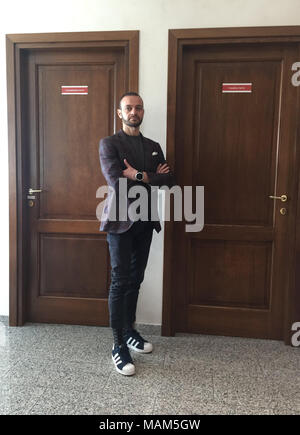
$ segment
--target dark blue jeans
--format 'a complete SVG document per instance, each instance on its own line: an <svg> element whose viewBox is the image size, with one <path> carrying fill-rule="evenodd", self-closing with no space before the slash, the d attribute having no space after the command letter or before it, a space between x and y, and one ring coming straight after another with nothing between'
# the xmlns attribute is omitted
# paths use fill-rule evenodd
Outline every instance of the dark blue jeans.
<svg viewBox="0 0 300 435"><path fill-rule="evenodd" d="M144 274L148 259L153 233L153 227L151 222L136 221L129 230L123 233L107 233L107 239L109 246L111 269L111 280L108 299L110 323L111 327L117 329L132 327L136 319L136 310L140 286L144 278Z"/></svg>

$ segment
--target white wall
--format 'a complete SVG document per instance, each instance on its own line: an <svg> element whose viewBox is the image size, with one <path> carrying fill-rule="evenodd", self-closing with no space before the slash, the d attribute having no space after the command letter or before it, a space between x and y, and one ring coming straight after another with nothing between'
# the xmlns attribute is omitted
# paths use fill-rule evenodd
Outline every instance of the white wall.
<svg viewBox="0 0 300 435"><path fill-rule="evenodd" d="M144 135L160 142L164 150L166 142L167 77L168 39L168 29L183 28L296 25L300 25L300 0L143 0L53 0L49 3L35 0L16 0L10 3L6 1L1 5L0 28L1 35L0 46L0 165L1 204L0 225L2 229L2 239L0 247L0 315L8 315L8 179L7 134L5 33L76 32L81 31L126 30L140 30L140 62L139 69L140 85L139 90L144 100L146 110L142 130ZM140 296L138 308L137 321L152 324L161 324L163 263L163 230L159 235L155 233L151 249L148 266Z"/></svg>

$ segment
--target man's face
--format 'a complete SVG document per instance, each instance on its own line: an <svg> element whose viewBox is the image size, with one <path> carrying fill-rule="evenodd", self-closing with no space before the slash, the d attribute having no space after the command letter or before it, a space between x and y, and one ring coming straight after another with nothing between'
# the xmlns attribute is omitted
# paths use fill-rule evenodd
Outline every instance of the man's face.
<svg viewBox="0 0 300 435"><path fill-rule="evenodd" d="M120 118L122 119L123 123L130 127L138 127L142 122L144 114L143 103L142 99L137 96L125 96L121 101L121 108L117 111Z"/></svg>

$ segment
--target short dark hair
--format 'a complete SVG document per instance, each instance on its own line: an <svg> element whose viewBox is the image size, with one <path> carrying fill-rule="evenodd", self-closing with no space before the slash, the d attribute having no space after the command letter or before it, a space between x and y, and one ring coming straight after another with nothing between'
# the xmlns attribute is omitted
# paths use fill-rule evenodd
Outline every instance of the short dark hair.
<svg viewBox="0 0 300 435"><path fill-rule="evenodd" d="M128 92L124 93L121 97L119 101L119 107L121 110L121 102L124 97L129 96L136 96L142 99L140 95L138 93L134 92Z"/></svg>

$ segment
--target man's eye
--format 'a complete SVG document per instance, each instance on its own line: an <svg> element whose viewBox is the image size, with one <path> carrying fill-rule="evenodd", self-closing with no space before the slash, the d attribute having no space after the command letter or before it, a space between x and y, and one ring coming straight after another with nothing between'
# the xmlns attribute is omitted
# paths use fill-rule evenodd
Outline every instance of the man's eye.
<svg viewBox="0 0 300 435"><path fill-rule="evenodd" d="M131 106L127 106L123 109L126 111L130 112L132 109L132 107ZM140 106L138 106L134 108L138 111L142 111L144 109Z"/></svg>

